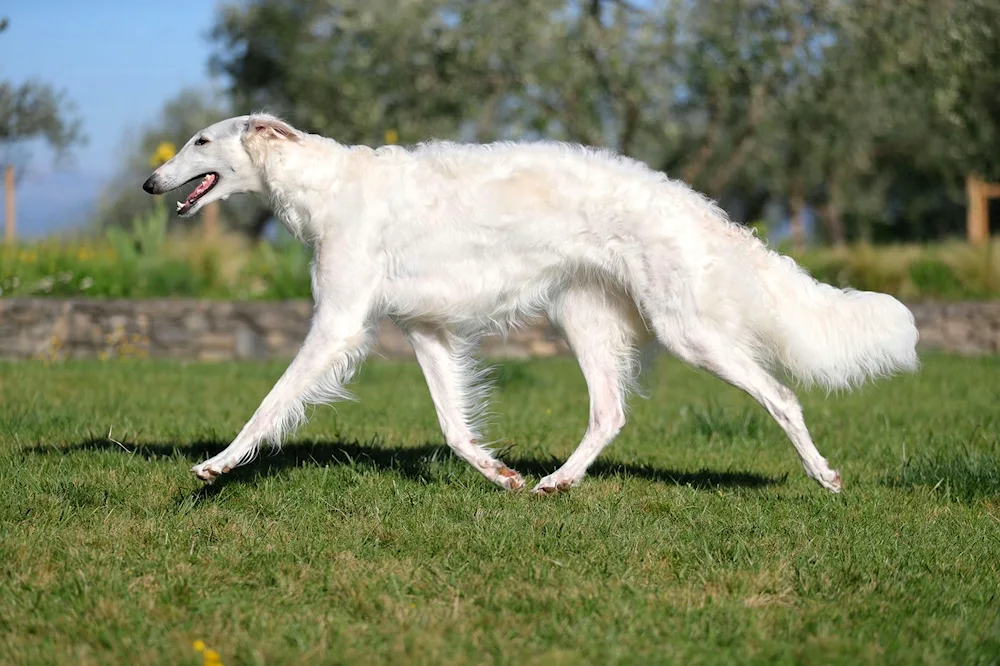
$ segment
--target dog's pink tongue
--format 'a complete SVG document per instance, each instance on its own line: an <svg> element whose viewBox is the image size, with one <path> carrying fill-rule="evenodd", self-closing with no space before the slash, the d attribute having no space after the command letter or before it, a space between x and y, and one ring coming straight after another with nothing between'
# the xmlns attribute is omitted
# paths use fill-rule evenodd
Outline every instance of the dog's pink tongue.
<svg viewBox="0 0 1000 666"><path fill-rule="evenodd" d="M215 174L208 174L190 195L189 195L185 201L185 205L191 203L207 190L215 180Z"/></svg>

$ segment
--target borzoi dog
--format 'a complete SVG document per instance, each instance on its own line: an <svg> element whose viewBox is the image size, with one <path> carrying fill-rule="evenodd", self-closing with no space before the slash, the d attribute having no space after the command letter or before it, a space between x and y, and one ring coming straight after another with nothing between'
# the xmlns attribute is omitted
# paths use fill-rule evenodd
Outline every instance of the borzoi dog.
<svg viewBox="0 0 1000 666"><path fill-rule="evenodd" d="M626 399L640 366L636 350L655 340L687 364L707 370L754 397L784 429L809 476L833 493L841 490L841 478L812 443L797 397L771 373L832 389L853 387L867 379L918 368L917 333L911 311L889 295L838 289L815 281L790 259L774 253L702 195L636 161L599 150L555 143L468 145L434 141L414 148L349 146L298 130L269 114L223 120L198 133L143 184L147 193L162 194L195 179L204 179L176 210L190 217L209 202L247 191L267 197L279 221L297 238L313 245L312 286L314 312L310 330L296 358L228 448L191 470L207 482L254 458L263 441L279 446L282 436L304 420L306 404L349 398L345 385L370 348L378 320L389 316L406 334L424 373L447 445L489 480L510 491L524 487L524 480L482 444L478 420L486 399L483 378L473 357L480 336L503 332L531 317L545 315L563 334L583 370L590 396L589 426L579 446L562 467L536 484L534 493L554 494L579 484L591 464L626 423Z"/></svg>

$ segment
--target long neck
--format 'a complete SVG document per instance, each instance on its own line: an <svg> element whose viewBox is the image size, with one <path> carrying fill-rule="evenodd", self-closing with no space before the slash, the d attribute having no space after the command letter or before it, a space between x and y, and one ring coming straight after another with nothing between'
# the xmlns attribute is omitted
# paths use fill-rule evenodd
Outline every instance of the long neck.
<svg viewBox="0 0 1000 666"><path fill-rule="evenodd" d="M333 140L305 134L299 141L271 140L259 154L259 166L275 216L294 236L306 242L313 242L322 236L336 211L337 201L341 198L348 169L349 149Z"/></svg>

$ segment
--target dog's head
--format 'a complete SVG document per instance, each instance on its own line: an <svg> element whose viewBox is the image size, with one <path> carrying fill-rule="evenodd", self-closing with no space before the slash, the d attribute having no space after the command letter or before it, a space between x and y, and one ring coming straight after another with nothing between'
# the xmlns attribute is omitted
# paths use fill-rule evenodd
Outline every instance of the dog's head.
<svg viewBox="0 0 1000 666"><path fill-rule="evenodd" d="M239 193L261 193L265 191L259 166L255 164L250 153L255 143L269 140L298 141L302 137L299 132L282 121L267 115L254 115L231 118L212 125L194 135L174 157L155 170L142 186L149 194L163 194L195 180L202 180L185 201L177 203L177 213L182 217L190 217L206 204Z"/></svg>

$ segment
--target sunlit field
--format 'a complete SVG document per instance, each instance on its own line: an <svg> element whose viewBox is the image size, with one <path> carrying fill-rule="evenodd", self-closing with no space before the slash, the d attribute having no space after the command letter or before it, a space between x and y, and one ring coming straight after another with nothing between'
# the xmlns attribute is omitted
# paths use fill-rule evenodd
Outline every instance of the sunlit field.
<svg viewBox="0 0 1000 666"><path fill-rule="evenodd" d="M227 445L284 367L280 364L191 364L143 361L2 364L0 376L0 663L202 663L201 641L227 664L338 663L502 664L653 663L998 663L1000 646L1000 359L931 356L919 375L881 382L850 395L801 394L818 448L843 475L846 490L836 497L806 478L789 443L758 405L719 381L663 358L648 378L651 399L633 399L629 423L580 487L554 498L496 490L445 448L426 388L415 364L372 362L355 386L361 402L321 408L284 449L205 487L188 473L189 466ZM572 452L586 425L587 398L582 378L571 358L499 365L491 431L509 464L536 481Z"/></svg>

